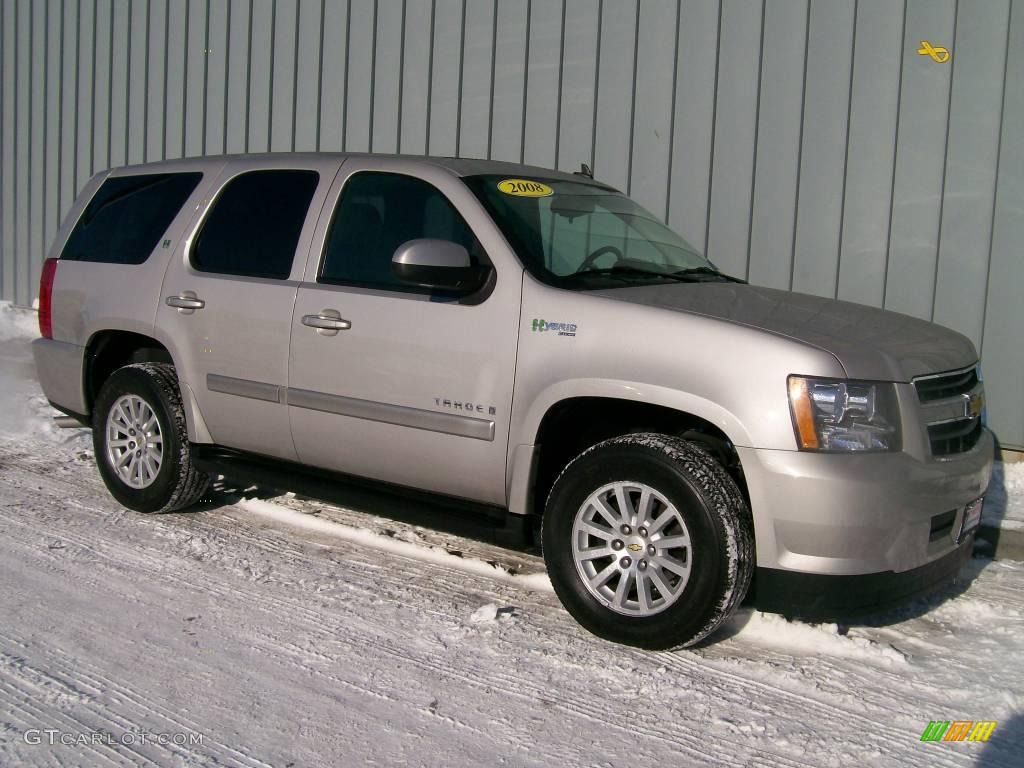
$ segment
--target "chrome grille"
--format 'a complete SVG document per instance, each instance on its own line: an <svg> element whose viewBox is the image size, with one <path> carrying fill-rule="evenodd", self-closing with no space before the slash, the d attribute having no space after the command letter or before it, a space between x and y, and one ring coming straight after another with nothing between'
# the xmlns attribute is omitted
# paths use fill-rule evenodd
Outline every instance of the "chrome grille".
<svg viewBox="0 0 1024 768"><path fill-rule="evenodd" d="M932 457L943 457L970 451L984 434L980 409L984 401L984 391L976 367L968 369L918 378L913 381L926 425Z"/></svg>
<svg viewBox="0 0 1024 768"><path fill-rule="evenodd" d="M979 382L976 368L972 368L966 371L926 377L915 380L914 385L920 401L926 403L956 397L970 392Z"/></svg>

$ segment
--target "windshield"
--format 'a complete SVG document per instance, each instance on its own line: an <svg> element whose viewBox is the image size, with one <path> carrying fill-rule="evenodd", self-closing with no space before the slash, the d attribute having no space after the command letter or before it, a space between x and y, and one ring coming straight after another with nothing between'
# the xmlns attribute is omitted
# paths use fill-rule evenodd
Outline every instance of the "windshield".
<svg viewBox="0 0 1024 768"><path fill-rule="evenodd" d="M655 282L732 280L722 274L691 245L631 199L611 189L583 179L579 182L539 178L517 179L494 175L479 175L464 179L493 217L532 275L548 284L580 290Z"/></svg>

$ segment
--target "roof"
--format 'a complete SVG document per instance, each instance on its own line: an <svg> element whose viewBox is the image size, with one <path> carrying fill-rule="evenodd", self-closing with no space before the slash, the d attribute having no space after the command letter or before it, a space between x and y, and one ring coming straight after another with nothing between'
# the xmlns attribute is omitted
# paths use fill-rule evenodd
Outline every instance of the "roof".
<svg viewBox="0 0 1024 768"><path fill-rule="evenodd" d="M488 174L510 176L522 176L580 182L582 177L571 173L535 166L496 160L373 153L356 153L274 152L221 155L213 155L165 160L115 168L110 170L138 172L148 170L168 171L177 168L195 170L197 166L208 164L212 165L229 161L249 160L257 162L261 160L280 162L283 157L292 157L297 161L333 158L340 160L358 157L363 158L372 157L398 159L414 165L421 164L444 168L461 177Z"/></svg>

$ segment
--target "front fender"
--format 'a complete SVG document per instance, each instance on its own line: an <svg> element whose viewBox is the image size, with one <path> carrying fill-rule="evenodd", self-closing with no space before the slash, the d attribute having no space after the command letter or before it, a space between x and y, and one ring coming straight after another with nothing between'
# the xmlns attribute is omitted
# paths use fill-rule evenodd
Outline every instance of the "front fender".
<svg viewBox="0 0 1024 768"><path fill-rule="evenodd" d="M509 511L516 514L529 513L531 493L536 471L536 439L545 415L559 403L574 398L589 397L623 400L661 406L698 417L717 426L735 445L750 445L750 436L735 415L721 406L705 398L670 388L636 382L611 379L572 379L555 383L542 390L529 407L522 421L513 432L510 447L506 483Z"/></svg>
<svg viewBox="0 0 1024 768"><path fill-rule="evenodd" d="M735 445L748 446L752 444L750 435L736 416L720 405L703 397L675 389L632 381L587 378L565 380L553 384L542 390L529 407L517 433L518 441L512 444L533 444L544 417L552 407L561 401L584 397L596 397L622 400L660 406L699 417L717 426Z"/></svg>

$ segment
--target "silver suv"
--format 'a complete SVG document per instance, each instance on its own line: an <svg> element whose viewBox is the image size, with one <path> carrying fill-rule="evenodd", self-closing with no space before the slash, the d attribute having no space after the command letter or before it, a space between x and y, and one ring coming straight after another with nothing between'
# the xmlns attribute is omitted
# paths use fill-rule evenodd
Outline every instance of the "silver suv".
<svg viewBox="0 0 1024 768"><path fill-rule="evenodd" d="M43 270L35 359L44 391L55 407L92 428L100 474L117 501L142 513L183 508L200 499L218 459L328 472L338 483L358 479L512 519L537 521L550 579L569 613L596 635L649 649L694 644L712 632L748 594L758 607L794 615L850 615L937 589L955 579L971 548L992 466L993 438L983 425L983 394L974 346L962 335L912 317L834 300L756 287L722 273L693 247L629 198L589 176L497 162L346 154L271 154L176 160L103 172L90 180L65 221Z"/></svg>

